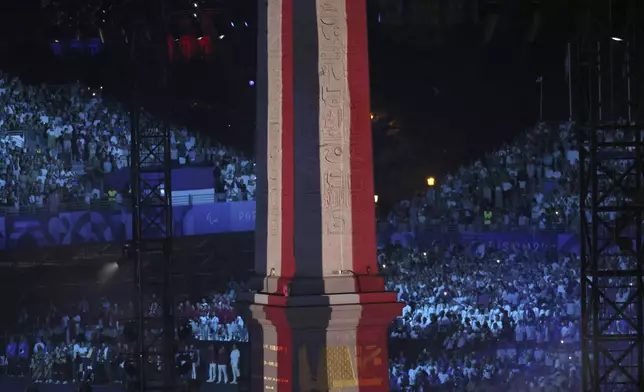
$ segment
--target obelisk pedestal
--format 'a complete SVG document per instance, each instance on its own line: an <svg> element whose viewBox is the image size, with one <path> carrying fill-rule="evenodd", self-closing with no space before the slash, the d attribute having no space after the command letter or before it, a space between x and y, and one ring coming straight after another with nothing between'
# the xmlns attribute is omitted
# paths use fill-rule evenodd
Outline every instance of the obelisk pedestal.
<svg viewBox="0 0 644 392"><path fill-rule="evenodd" d="M388 391L387 325L402 311L395 294L385 291L384 280L378 273L376 250L366 14L366 0L259 0L257 104L258 116L256 263L255 291L241 298L240 302L250 319L251 337L252 391Z"/></svg>

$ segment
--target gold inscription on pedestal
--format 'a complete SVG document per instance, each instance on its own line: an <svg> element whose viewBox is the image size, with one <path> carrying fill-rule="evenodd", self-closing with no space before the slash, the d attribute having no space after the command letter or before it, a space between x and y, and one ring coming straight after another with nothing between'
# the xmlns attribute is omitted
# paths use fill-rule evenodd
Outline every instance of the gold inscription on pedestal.
<svg viewBox="0 0 644 392"><path fill-rule="evenodd" d="M283 379L272 377L265 376L263 377L264 381L265 381L277 383L288 383L288 380L284 379Z"/></svg>
<svg viewBox="0 0 644 392"><path fill-rule="evenodd" d="M269 361L263 361L264 366L274 367L278 367L278 363L277 362Z"/></svg>
<svg viewBox="0 0 644 392"><path fill-rule="evenodd" d="M263 347L263 349L267 350L280 352L285 351L285 347L281 346L271 345L264 344Z"/></svg>
<svg viewBox="0 0 644 392"><path fill-rule="evenodd" d="M328 390L361 386L380 386L383 382L382 378L376 377L357 377L358 372L354 365L353 358L355 358L355 348L350 346L327 347L319 353L317 369L314 373L309 363L308 350L304 344L300 348L298 353L300 389L304 391L321 390ZM372 345L363 349L368 351L358 364L359 369L363 369L367 366L375 365L377 366L382 364L382 360L380 359L381 349L374 349Z"/></svg>

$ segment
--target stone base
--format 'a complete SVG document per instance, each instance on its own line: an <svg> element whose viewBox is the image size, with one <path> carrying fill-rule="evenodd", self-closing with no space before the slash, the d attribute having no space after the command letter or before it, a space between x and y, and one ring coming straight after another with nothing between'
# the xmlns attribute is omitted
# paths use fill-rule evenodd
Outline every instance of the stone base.
<svg viewBox="0 0 644 392"><path fill-rule="evenodd" d="M389 390L387 343L387 329L390 322L401 312L402 304L397 303L395 293L383 292L306 296L291 296L260 294L249 294L245 297L240 298L239 305L249 321L251 345L251 391L355 391L384 392Z"/></svg>

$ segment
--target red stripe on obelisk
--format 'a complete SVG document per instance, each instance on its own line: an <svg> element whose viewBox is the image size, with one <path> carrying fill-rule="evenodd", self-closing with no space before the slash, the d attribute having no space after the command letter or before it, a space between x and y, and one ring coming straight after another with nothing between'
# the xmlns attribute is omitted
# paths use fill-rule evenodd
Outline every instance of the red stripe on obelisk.
<svg viewBox="0 0 644 392"><path fill-rule="evenodd" d="M353 233L353 271L359 274L366 274L369 266L372 274L376 274L378 270L376 252L376 239L372 144L370 109L369 69L366 6L366 0L346 0L347 38L347 61L348 83L351 103L350 126L351 131L350 144L351 185L352 189L351 198ZM356 333L356 346L358 369L358 390L362 392L384 392L388 390L387 347L385 327L374 327L371 323L378 318L379 306L364 306ZM378 348L382 350L376 358L371 358L373 350ZM366 380L380 380L374 384ZM378 365L374 366L373 361L378 361Z"/></svg>
<svg viewBox="0 0 644 392"><path fill-rule="evenodd" d="M278 291L283 289L285 285L289 283L295 272L294 247L294 92L294 82L293 23L293 0L282 0L281 18L282 76L282 168L282 195L281 270L278 282ZM292 335L286 315L286 309L278 305L275 297L271 296L269 300L269 306L264 307L267 318L276 329L278 354L277 369L278 378L277 383L277 391L293 391L293 352Z"/></svg>
<svg viewBox="0 0 644 392"><path fill-rule="evenodd" d="M350 123L350 157L351 189L353 263L352 270L359 274L366 273L368 265L373 273L377 272L376 254L373 167L370 114L370 96L366 4L365 0L346 0L347 40L347 61L348 83L351 104Z"/></svg>
<svg viewBox="0 0 644 392"><path fill-rule="evenodd" d="M293 0L282 0L282 79L283 83L282 98L282 116L283 120L282 131L282 228L281 239L282 247L281 276L283 281L291 279L295 272L294 247L294 90L294 76L293 69L294 65L293 40Z"/></svg>

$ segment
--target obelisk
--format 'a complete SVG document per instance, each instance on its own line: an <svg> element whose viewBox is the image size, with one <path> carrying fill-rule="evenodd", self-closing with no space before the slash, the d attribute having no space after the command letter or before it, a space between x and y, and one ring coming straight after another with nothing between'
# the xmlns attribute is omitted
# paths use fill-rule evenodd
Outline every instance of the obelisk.
<svg viewBox="0 0 644 392"><path fill-rule="evenodd" d="M402 310L394 293L386 292L383 278L378 275L376 249L366 7L365 0L259 0L257 103L257 214L255 271L258 276L253 292L239 301L248 311L251 334L252 391L388 391L387 326Z"/></svg>

